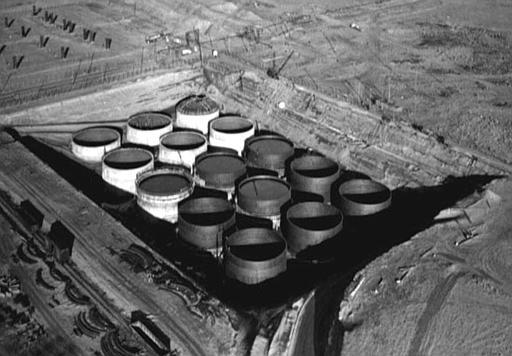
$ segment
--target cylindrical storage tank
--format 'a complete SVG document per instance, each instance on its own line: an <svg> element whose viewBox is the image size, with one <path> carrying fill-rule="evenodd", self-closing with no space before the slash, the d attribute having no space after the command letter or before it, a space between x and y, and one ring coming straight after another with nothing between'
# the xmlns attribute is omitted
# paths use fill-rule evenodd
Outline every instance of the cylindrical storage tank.
<svg viewBox="0 0 512 356"><path fill-rule="evenodd" d="M324 203L316 202L303 202L290 207L286 213L286 217L282 223L282 231L287 241L289 251L295 254L309 247L317 245L327 240L336 236L342 230L343 224L343 216L340 210L333 206Z"/></svg>
<svg viewBox="0 0 512 356"><path fill-rule="evenodd" d="M119 132L113 128L103 127L90 127L76 132L72 135L71 148L73 154L80 159L87 162L96 163L101 162L104 155L108 152L121 146L121 136Z"/></svg>
<svg viewBox="0 0 512 356"><path fill-rule="evenodd" d="M255 132L255 123L246 118L235 116L226 116L224 117L216 118L210 122L209 141L210 145L220 147L224 147L233 149L241 154L244 148L245 142L246 139L253 136Z"/></svg>
<svg viewBox="0 0 512 356"><path fill-rule="evenodd" d="M235 210L232 204L225 199L214 197L202 197L198 198L191 198L180 203L178 209L178 234L180 238L202 249L210 250L222 248L223 244L223 237L235 226Z"/></svg>
<svg viewBox="0 0 512 356"><path fill-rule="evenodd" d="M206 152L208 144L206 137L199 133L191 131L177 131L166 134L161 137L159 149L158 160L161 162L171 164L182 165L192 169L194 165L196 157L202 153Z"/></svg>
<svg viewBox="0 0 512 356"><path fill-rule="evenodd" d="M314 155L306 155L293 160L290 165L290 172L289 181L293 189L303 192L312 193L321 196L326 203L330 203L331 197L331 188L334 183L339 177L340 171L340 167L338 163L325 157Z"/></svg>
<svg viewBox="0 0 512 356"><path fill-rule="evenodd" d="M201 95L196 95L184 99L177 104L176 109L176 126L182 128L197 130L204 134L208 134L209 122L219 116L219 107L217 103L207 96Z"/></svg>
<svg viewBox="0 0 512 356"><path fill-rule="evenodd" d="M277 135L264 135L260 136L255 136L246 140L244 150L248 165L252 167L260 168L277 172L280 177L285 175L286 162L294 153L294 148L293 143L284 137Z"/></svg>
<svg viewBox="0 0 512 356"><path fill-rule="evenodd" d="M226 152L215 152L213 153L206 153L202 154L196 158L195 169L195 174L198 185L208 188L224 191L231 195L234 193L236 184L239 179L246 175L246 167L245 160L241 157L234 153Z"/></svg>
<svg viewBox="0 0 512 356"><path fill-rule="evenodd" d="M153 168L154 164L154 159L152 153L146 150L138 148L118 148L108 153L103 157L102 164L102 177L104 181L120 189L136 194L136 181L137 175Z"/></svg>
<svg viewBox="0 0 512 356"><path fill-rule="evenodd" d="M286 271L286 242L277 232L269 229L259 228L248 228L236 232L226 239L224 258L225 272L227 277L237 280L245 284L254 285L275 277Z"/></svg>
<svg viewBox="0 0 512 356"><path fill-rule="evenodd" d="M126 135L126 139L128 142L140 145L155 147L160 144L160 137L165 134L172 131L172 122L170 118L163 114L148 112L146 113L142 113L136 114L130 117L127 123Z"/></svg>
<svg viewBox="0 0 512 356"><path fill-rule="evenodd" d="M291 189L288 183L283 180L273 176L261 175L247 178L240 182L237 189L237 208L240 213L259 218L270 219L275 230L279 227L281 218L281 209L291 198Z"/></svg>
<svg viewBox="0 0 512 356"><path fill-rule="evenodd" d="M193 190L194 185L192 176L187 172L181 169L158 169L145 172L138 176L136 183L137 189L137 204L144 210L155 217L161 219L174 223L178 220L178 203L191 195Z"/></svg>
<svg viewBox="0 0 512 356"><path fill-rule="evenodd" d="M345 216L364 216L376 214L388 208L391 204L391 191L383 184L367 179L355 179L342 183L338 189L337 201L335 203L342 211Z"/></svg>

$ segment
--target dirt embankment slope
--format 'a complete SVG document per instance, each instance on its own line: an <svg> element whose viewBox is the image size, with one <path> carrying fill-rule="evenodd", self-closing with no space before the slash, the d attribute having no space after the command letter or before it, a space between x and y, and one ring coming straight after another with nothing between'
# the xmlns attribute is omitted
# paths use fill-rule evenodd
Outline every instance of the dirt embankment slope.
<svg viewBox="0 0 512 356"><path fill-rule="evenodd" d="M419 354L440 355L508 355L512 353L512 280L511 275L512 227L510 223L512 212L512 181L496 181L482 192L474 194L458 204L459 218L435 225L417 235L409 241L394 248L371 263L356 276L340 306L339 321L344 328L342 355L415 355ZM452 209L441 213L439 219L457 211Z"/></svg>

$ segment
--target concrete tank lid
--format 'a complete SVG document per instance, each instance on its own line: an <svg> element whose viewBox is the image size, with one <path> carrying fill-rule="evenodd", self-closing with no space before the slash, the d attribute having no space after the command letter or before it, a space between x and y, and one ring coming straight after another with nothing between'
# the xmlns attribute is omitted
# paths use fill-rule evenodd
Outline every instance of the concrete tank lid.
<svg viewBox="0 0 512 356"><path fill-rule="evenodd" d="M277 135L264 135L262 136L255 136L251 138L246 141L246 146L252 151L256 152L260 155L288 155L293 154L293 143L284 137Z"/></svg>
<svg viewBox="0 0 512 356"><path fill-rule="evenodd" d="M79 145L83 146L92 147L103 146L114 142L120 138L120 133L116 129L108 127L90 127L83 129L76 132L72 135L72 141Z"/></svg>
<svg viewBox="0 0 512 356"><path fill-rule="evenodd" d="M129 126L139 130L155 130L169 126L172 122L171 118L166 115L160 113L150 112L142 112L131 116L128 120L128 124Z"/></svg>
<svg viewBox="0 0 512 356"><path fill-rule="evenodd" d="M110 167L120 169L131 169L140 167L144 166L149 163L153 160L153 156L151 152L140 148L133 148L119 148L111 151L106 154L103 159L104 164Z"/></svg>
<svg viewBox="0 0 512 356"><path fill-rule="evenodd" d="M227 183L228 181L232 183L246 172L246 164L243 158L233 153L220 151L219 152L205 153L196 158L196 172L198 176L208 182L213 182L220 178Z"/></svg>
<svg viewBox="0 0 512 356"><path fill-rule="evenodd" d="M176 109L180 113L193 115L210 114L217 112L219 108L218 104L212 99L205 95L194 95L184 99L177 104Z"/></svg>
<svg viewBox="0 0 512 356"><path fill-rule="evenodd" d="M205 144L207 140L205 136L199 133L192 131L176 131L166 134L161 137L161 144L166 147L170 149L181 150L189 150L197 148Z"/></svg>
<svg viewBox="0 0 512 356"><path fill-rule="evenodd" d="M290 186L285 181L273 176L265 176L255 176L247 178L240 183L238 189L238 194L243 196L246 199L257 201L269 201L280 200L284 197L288 197L290 193Z"/></svg>
<svg viewBox="0 0 512 356"><path fill-rule="evenodd" d="M279 233L271 229L259 228L248 228L246 229L238 230L227 238L226 241L230 253L239 258L248 261L266 261L274 259L280 256L286 248L286 243Z"/></svg>
<svg viewBox="0 0 512 356"><path fill-rule="evenodd" d="M176 194L189 190L193 184L192 177L182 170L176 169L159 169L157 170L149 171L142 174L137 180L137 185L140 190L147 194L160 196L164 196Z"/></svg>
<svg viewBox="0 0 512 356"><path fill-rule="evenodd" d="M224 133L233 134L240 133L248 131L254 127L254 123L250 120L246 118L238 116L231 115L229 116L225 116L212 120L211 124L211 128L217 131Z"/></svg>

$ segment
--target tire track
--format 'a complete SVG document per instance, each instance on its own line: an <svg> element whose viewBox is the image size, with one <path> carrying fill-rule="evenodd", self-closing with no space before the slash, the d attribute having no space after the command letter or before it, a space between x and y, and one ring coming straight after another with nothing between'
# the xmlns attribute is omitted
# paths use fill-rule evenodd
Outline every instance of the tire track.
<svg viewBox="0 0 512 356"><path fill-rule="evenodd" d="M448 295L454 286L457 280L463 273L457 273L455 274L451 274L436 286L427 299L426 306L421 315L418 321L414 335L409 347L407 355L410 356L416 356L422 354L424 348L422 347L424 339L431 326L433 320L442 307Z"/></svg>

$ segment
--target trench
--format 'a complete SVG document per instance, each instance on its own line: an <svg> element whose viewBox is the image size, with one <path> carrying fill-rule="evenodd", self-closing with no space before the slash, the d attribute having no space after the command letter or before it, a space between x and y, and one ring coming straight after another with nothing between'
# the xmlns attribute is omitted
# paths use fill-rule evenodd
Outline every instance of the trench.
<svg viewBox="0 0 512 356"><path fill-rule="evenodd" d="M259 319L259 324L265 324L264 315L274 308L281 308L311 290L316 288L317 295L314 319L315 325L314 341L315 355L325 354L329 329L334 326L342 339L344 330L336 322L337 310L345 289L351 281L354 274L369 262L390 249L433 225L435 216L442 210L452 206L458 201L482 188L498 176L488 175L475 175L459 177L449 177L439 185L414 188L398 188L392 191L392 206L385 211L366 217L345 217L343 229L339 235L316 246L300 252L295 259L289 259L286 272L273 279L254 286L248 286L225 278L222 266L211 254L187 244L176 236L176 225L154 218L138 207L133 196L111 187L107 189L100 175L32 137L16 137L32 152L71 184L112 215L143 241L181 268L221 301L243 313L249 313ZM344 171L334 187L347 180L362 175L357 172ZM192 196L221 196L225 194L197 188ZM315 227L332 224L332 216L326 216L326 221L314 220ZM329 353L341 354L341 344L338 340L334 346L330 346ZM262 246L266 255L274 254L273 246ZM372 201L378 197L357 197L365 201Z"/></svg>

